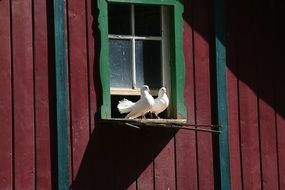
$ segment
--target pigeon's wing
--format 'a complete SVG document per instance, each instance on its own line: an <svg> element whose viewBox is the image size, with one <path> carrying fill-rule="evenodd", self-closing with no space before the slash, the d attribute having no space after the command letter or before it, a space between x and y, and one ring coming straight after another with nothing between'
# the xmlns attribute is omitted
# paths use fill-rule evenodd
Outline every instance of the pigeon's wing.
<svg viewBox="0 0 285 190"><path fill-rule="evenodd" d="M125 118L128 119L133 119L138 117L144 115L150 110L152 105L154 104L154 100L152 96L150 95L148 91L149 91L149 87L146 85L144 85L142 89L141 87L141 96L139 100L130 107L130 111ZM122 101L122 105L124 105L123 103ZM123 101L126 102L128 101ZM129 104L128 102L127 104ZM119 108L119 105L118 106Z"/></svg>
<svg viewBox="0 0 285 190"><path fill-rule="evenodd" d="M169 101L167 96L165 94L164 96L156 98L155 101L155 102L150 111L153 113L154 113L158 114L162 112L168 107Z"/></svg>
<svg viewBox="0 0 285 190"><path fill-rule="evenodd" d="M137 102L132 106L131 111L126 117L128 119L133 119L144 115L148 112L149 112L151 108L154 104L154 100L152 96L147 92L145 92L141 97L139 101Z"/></svg>
<svg viewBox="0 0 285 190"><path fill-rule="evenodd" d="M148 104L147 104L145 99L141 99L133 105L130 112L125 118L128 119L133 119L143 115L145 111L148 107Z"/></svg>
<svg viewBox="0 0 285 190"><path fill-rule="evenodd" d="M117 106L118 109L121 114L123 113L127 113L130 112L132 107L135 103L129 100L125 99L124 99L120 101L119 100L119 104Z"/></svg>
<svg viewBox="0 0 285 190"><path fill-rule="evenodd" d="M161 103L161 98L157 98L156 97L155 102L150 111L150 112L158 114L163 111L164 110L162 110L164 106L163 103L162 101Z"/></svg>

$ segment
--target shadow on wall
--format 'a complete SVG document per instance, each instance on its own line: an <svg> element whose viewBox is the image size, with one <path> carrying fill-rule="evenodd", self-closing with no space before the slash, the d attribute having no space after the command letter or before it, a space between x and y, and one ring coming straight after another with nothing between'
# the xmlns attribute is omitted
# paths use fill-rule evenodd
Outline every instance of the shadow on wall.
<svg viewBox="0 0 285 190"><path fill-rule="evenodd" d="M234 2L226 1L226 36L227 58L227 66L231 73L236 76L240 84L243 83L252 90L257 97L265 102L285 119L285 107L284 103L285 89L282 84L285 82L284 72L285 68L284 47L284 30L280 27L284 17L281 2L276 1L264 2L266 1Z"/></svg>
<svg viewBox="0 0 285 190"><path fill-rule="evenodd" d="M127 128L126 126L113 126L101 124L97 124L92 134L85 152L79 171L73 184L71 189L127 189L131 184L136 185L136 180L141 173L153 162L155 158L168 142L173 138L175 131L162 129L143 129L139 130L131 128ZM153 168L149 169L152 173Z"/></svg>
<svg viewBox="0 0 285 190"><path fill-rule="evenodd" d="M264 3L257 7L253 7L259 3L251 4L240 3L237 5L233 2L226 2L226 34L227 56L227 66L232 73L242 82L249 86L259 98L265 101L273 108L284 118L285 114L284 100L279 102L277 97L285 96L284 89L280 87L284 80L284 57L281 56L282 45L281 40L284 40L284 32L279 29L281 18L280 8L272 3L268 14L263 14L266 9L268 13L268 5ZM177 131L156 128L140 130L117 126L112 126L99 123L98 112L95 118L95 128L90 137L80 168L72 185L72 189L127 189L131 184L135 183L138 177L154 160L160 152L174 136ZM204 23L200 26L192 21L190 16L191 12L188 1L185 4L184 20L193 27L196 33L200 35L211 44L213 42L214 36L210 39L207 31L210 27L205 28ZM94 21L93 26L95 46L96 50L100 50L100 41L99 32L97 28L97 17L98 13L96 1L92 1L92 10ZM94 81L96 92L102 91L99 74L99 54L96 52L94 63ZM97 102L99 107L102 100L101 94L97 93Z"/></svg>
<svg viewBox="0 0 285 190"><path fill-rule="evenodd" d="M153 162L155 158L173 137L177 131L170 129L142 129L140 130L123 126L119 126L101 123L100 120L100 112L97 111L94 117L94 123L95 127L91 135L87 146L78 172L71 186L72 189L127 189L132 184L136 183L136 180L141 173ZM96 1L92 1L93 26L94 46L96 51L94 61L94 83L96 92L102 92L102 87L100 81L99 57L100 41L100 34L97 21L98 14L97 3ZM97 110L99 110L102 100L102 93L96 93ZM151 172L153 172L153 168L150 168Z"/></svg>

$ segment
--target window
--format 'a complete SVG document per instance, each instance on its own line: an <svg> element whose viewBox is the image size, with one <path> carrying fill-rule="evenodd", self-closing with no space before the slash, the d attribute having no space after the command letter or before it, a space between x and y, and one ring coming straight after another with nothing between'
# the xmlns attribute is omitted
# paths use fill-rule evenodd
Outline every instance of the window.
<svg viewBox="0 0 285 190"><path fill-rule="evenodd" d="M167 18L166 7L162 6L125 4L116 4L110 3L108 6L108 23L109 53L110 81L111 95L120 95L124 94L131 95L136 95L139 93L139 89L145 84L149 85L150 89L157 91L161 86L165 86L167 82L163 77L162 74L169 75L165 68L169 63L167 55L169 55L166 43L168 39L167 34L166 20Z"/></svg>
<svg viewBox="0 0 285 190"><path fill-rule="evenodd" d="M166 86L170 100L170 105L166 114L169 119L185 118L186 114L186 110L184 104L184 80L185 76L182 43L182 14L183 6L179 0L147 0L149 1L135 0L98 0L98 6L100 11L99 18L99 27L101 34L100 71L103 93L103 104L101 108L101 115L102 119L121 117L116 108L118 100L125 98L135 101L139 99L140 89L145 83L150 87L152 96L156 96L160 87Z"/></svg>

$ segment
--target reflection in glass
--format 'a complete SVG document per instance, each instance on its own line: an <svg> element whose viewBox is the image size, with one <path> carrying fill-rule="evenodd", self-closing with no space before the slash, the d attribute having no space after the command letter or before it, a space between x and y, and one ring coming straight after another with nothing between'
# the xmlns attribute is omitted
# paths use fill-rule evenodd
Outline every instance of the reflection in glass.
<svg viewBox="0 0 285 190"><path fill-rule="evenodd" d="M135 44L136 52L136 75L137 87L141 88L140 87L145 84L150 86L149 87L153 89L157 89L161 87L162 83L162 78L161 71L162 73L161 54L161 41L155 41L147 40L149 41L144 41L138 40L140 41L136 41L136 46Z"/></svg>
<svg viewBox="0 0 285 190"><path fill-rule="evenodd" d="M109 53L110 73L110 86L112 87L116 87L131 88L131 67L131 41L129 40L116 40L110 39L109 42Z"/></svg>

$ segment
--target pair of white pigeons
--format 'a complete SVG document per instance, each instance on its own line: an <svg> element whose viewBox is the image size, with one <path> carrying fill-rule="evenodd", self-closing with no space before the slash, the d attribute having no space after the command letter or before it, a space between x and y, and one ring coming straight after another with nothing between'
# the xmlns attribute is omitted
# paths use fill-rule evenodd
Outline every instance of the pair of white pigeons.
<svg viewBox="0 0 285 190"><path fill-rule="evenodd" d="M140 99L136 102L135 103L129 100L125 99L121 100L118 105L117 107L118 109L121 114L126 113L128 113L125 118L128 119L133 119L141 116L145 118L146 113L150 112L151 114L155 114L155 116L159 119L158 114L162 112L167 108L169 104L169 100L166 94L166 88L164 87L160 88L159 93L158 91L158 96L155 100L149 93L149 87L145 84L140 90L141 96L140 94Z"/></svg>

